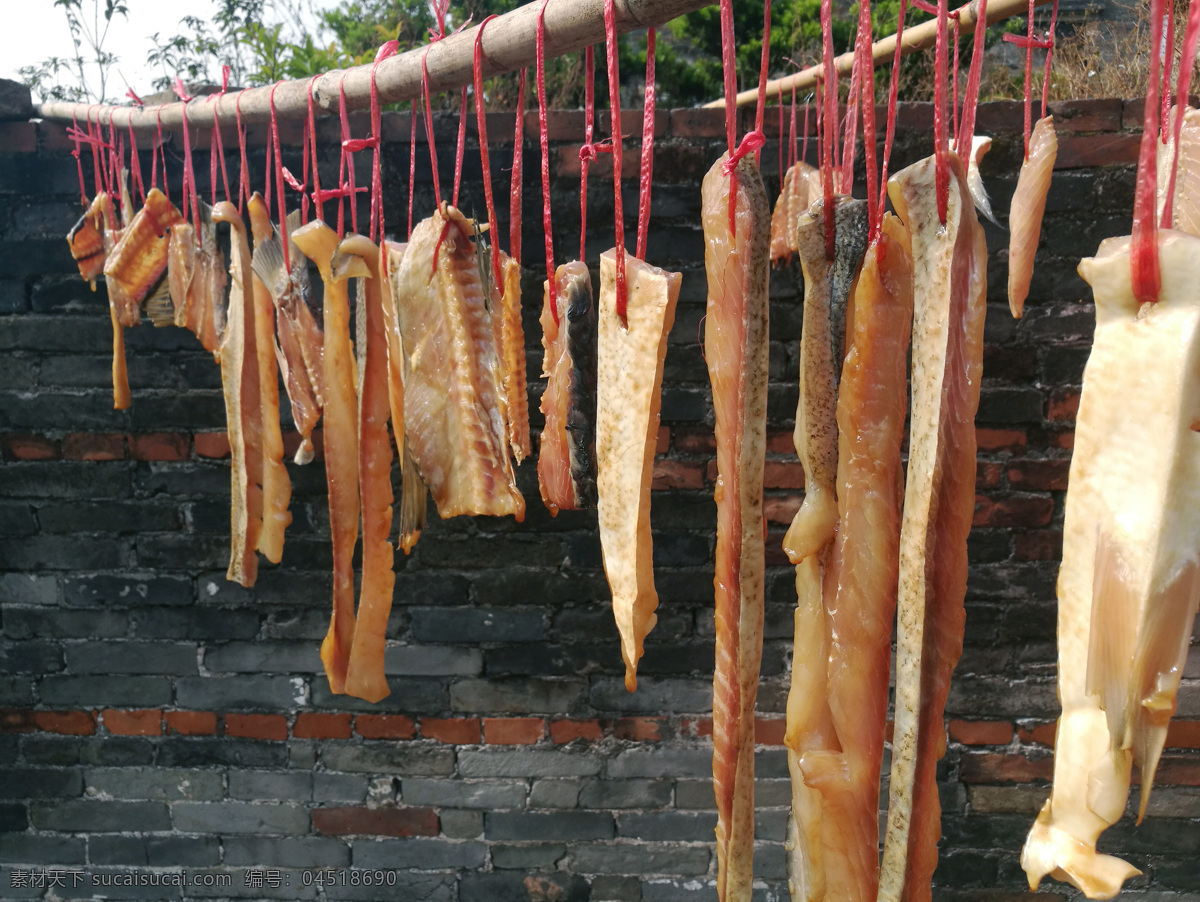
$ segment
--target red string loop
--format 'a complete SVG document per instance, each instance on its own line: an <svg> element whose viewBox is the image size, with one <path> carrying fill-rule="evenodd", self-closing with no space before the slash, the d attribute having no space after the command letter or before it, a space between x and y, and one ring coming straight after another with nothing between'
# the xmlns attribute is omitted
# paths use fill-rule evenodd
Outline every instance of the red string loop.
<svg viewBox="0 0 1200 902"><path fill-rule="evenodd" d="M428 83L427 56L428 50L422 57L422 88L425 105L425 127L434 185L436 206L440 209L441 205L440 181L434 141L434 135L432 119L432 106ZM442 25L442 17L438 22ZM440 36L433 39L440 40Z"/></svg>
<svg viewBox="0 0 1200 902"><path fill-rule="evenodd" d="M240 107L243 91L238 93L235 106L240 168L239 177L238 210L240 214L243 210L244 204L249 198L251 193L246 149L245 132L245 127Z"/></svg>
<svg viewBox="0 0 1200 902"><path fill-rule="evenodd" d="M730 176L734 173L737 165L744 157L761 149L765 144L765 137L762 131L756 129L745 134L737 146L722 165L722 170L725 175Z"/></svg>
<svg viewBox="0 0 1200 902"><path fill-rule="evenodd" d="M654 147L655 115L655 59L656 29L652 27L647 30L646 66L639 194L639 207L635 255L644 261L651 203ZM760 119L764 94L760 90ZM771 3L767 0L768 16ZM764 49L764 67L766 58Z"/></svg>
<svg viewBox="0 0 1200 902"><path fill-rule="evenodd" d="M510 257L515 260L519 268L521 261L522 235L522 207L524 120L527 74L527 70L522 68L518 80L518 94L514 126L514 146L510 182Z"/></svg>
<svg viewBox="0 0 1200 902"><path fill-rule="evenodd" d="M289 240L286 219L286 209L284 185L284 168L282 164L282 159L279 132L274 97L279 81L272 86L269 96L271 139L274 151L276 175L275 179L278 192L278 220L285 266L285 270L290 272L290 263Z"/></svg>
<svg viewBox="0 0 1200 902"><path fill-rule="evenodd" d="M357 232L357 213L355 171L353 163L352 152L346 147L351 141L344 81L344 72L339 81L339 113L341 128L341 154L339 170L339 181L343 187L348 186L348 192L342 196L349 198L352 231ZM344 233L344 206L339 199L337 230L340 238Z"/></svg>
<svg viewBox="0 0 1200 902"><path fill-rule="evenodd" d="M627 325L626 309L627 305L623 202L621 186L622 166L622 141L617 38L615 27L615 13L614 0L604 0L603 10L606 40L606 53L610 102L610 123L613 151L614 217L616 271L615 290L616 294L615 303L617 313L623 324Z"/></svg>
<svg viewBox="0 0 1200 902"><path fill-rule="evenodd" d="M377 51L371 73L371 102L370 113L372 129L373 155L372 162L371 211L370 234L371 240L382 242L384 238L384 215L382 193L381 152L382 131L381 124L381 111L376 80L378 66L385 60L396 54L399 48L399 42L395 40L384 42ZM386 268L386 254L383 259Z"/></svg>
<svg viewBox="0 0 1200 902"><path fill-rule="evenodd" d="M1042 118L1046 118L1048 106L1048 94L1052 55L1057 22L1058 6L1058 0L1053 0L1050 26L1047 36L1047 52L1044 67L1042 108ZM1166 46L1171 47L1173 46L1169 40ZM1190 57L1182 57L1186 60Z"/></svg>
<svg viewBox="0 0 1200 902"><path fill-rule="evenodd" d="M596 160L600 152L611 152L611 145L606 148L599 147L593 142L595 119L594 49L590 45L584 51L585 127L584 144L580 147L579 156L581 164L580 185L580 245L579 258L582 262L586 257L587 203L588 179L590 164Z"/></svg>
<svg viewBox="0 0 1200 902"><path fill-rule="evenodd" d="M483 56L482 41L485 25L497 16L491 14L481 22L476 31L473 54L473 82L475 111L489 230L489 238L492 244L492 252L491 256L494 282L499 289L504 285L498 250L499 245L490 164L490 155L488 146L486 112L483 101L484 94L482 70Z"/></svg>
<svg viewBox="0 0 1200 902"><path fill-rule="evenodd" d="M86 207L88 205L88 201L81 159L81 149L82 137L77 125L77 117L73 112L73 126L67 130L68 137L72 138L75 146L72 154L77 164L78 179L79 183L81 204Z"/></svg>
<svg viewBox="0 0 1200 902"><path fill-rule="evenodd" d="M1173 129L1174 151L1161 224L1161 228L1171 228L1173 220L1173 204L1178 166L1179 144L1184 114L1187 108L1187 96L1190 85L1191 67L1181 63L1178 71L1176 89L1176 113ZM1200 44L1200 2L1192 2L1189 6L1189 11L1182 51L1181 60L1195 60L1198 42Z"/></svg>
<svg viewBox="0 0 1200 902"><path fill-rule="evenodd" d="M135 135L131 118L128 124L128 131L130 144L131 180L137 191L140 202L144 204L146 192L141 172L140 161Z"/></svg>
<svg viewBox="0 0 1200 902"><path fill-rule="evenodd" d="M560 322L557 307L557 283L554 259L551 217L549 158L546 106L545 73L545 11L549 0L542 0L537 17L535 44L537 97L540 131L539 135L541 154L541 177L543 201L542 217L546 263L548 301L555 325ZM619 173L616 179L619 193Z"/></svg>
<svg viewBox="0 0 1200 902"><path fill-rule="evenodd" d="M319 166L317 154L317 136L316 132L313 90L314 84L319 75L310 78L307 88L307 134L311 136L311 142L310 146L313 189L312 197L314 205L314 212L317 218L323 221L323 202L319 199L322 195L319 174Z"/></svg>
<svg viewBox="0 0 1200 902"><path fill-rule="evenodd" d="M176 76L174 80L173 88L174 92L182 102L187 103L194 99L193 96L187 93L185 86L180 77Z"/></svg>

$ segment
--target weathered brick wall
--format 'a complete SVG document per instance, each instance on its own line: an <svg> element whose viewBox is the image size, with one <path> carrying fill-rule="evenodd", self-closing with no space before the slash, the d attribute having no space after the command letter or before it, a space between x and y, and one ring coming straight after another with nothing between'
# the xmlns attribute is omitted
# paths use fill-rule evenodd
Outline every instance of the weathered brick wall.
<svg viewBox="0 0 1200 902"><path fill-rule="evenodd" d="M187 331L145 327L126 331L133 409L111 410L107 301L76 276L62 236L78 214L75 166L60 127L0 125L0 595L3 629L0 686L0 898L43 897L46 886L11 886L59 870L58 895L153 899L212 898L686 900L715 898L710 771L714 470L709 390L697 336L705 300L697 182L721 148L721 118L696 110L660 114L649 259L685 272L667 363L652 519L661 620L648 641L637 694L625 693L593 513L545 513L531 461L518 471L530 507L526 521L434 518L411 558L400 554L387 660L392 695L376 706L330 695L316 653L328 621L330 553L322 466L292 467L294 516L281 566L263 566L253 591L226 582L229 480L218 369ZM1093 322L1090 296L1073 267L1105 237L1128 231L1140 105L1111 101L1062 106L1060 157L1026 319L1014 323L1004 302L1006 234L988 225L991 286L965 651L949 701L950 750L940 770L946 817L937 898L1001 901L1024 897L1017 851L1048 786L1055 711L1053 591L1074 412ZM786 898L782 841L789 792L782 738L795 587L778 542L799 502L803 476L791 445L800 322L796 271L781 270L772 276L767 621L759 704L757 899ZM1190 667L1148 820L1137 830L1127 818L1103 840L1146 871L1129 894L1198 890L1200 700ZM577 246L579 113L552 116L556 247L562 260ZM997 211L1007 210L1020 156L1020 106L983 106L979 130L997 137L983 171ZM538 374L541 237L536 144L528 143L525 193L526 318L530 375ZM387 222L405 218L408 118L387 117ZM589 260L610 244L612 200L603 176L592 181ZM927 152L930 109L904 107L896 163ZM101 876L178 877L181 869L233 885L103 888ZM498 196L507 185L511 117L491 118ZM484 212L477 156L469 137L462 207ZM423 143L418 145L417 214L429 209L433 192ZM453 121L438 123L443 190L451 180ZM762 157L770 191L778 186L774 128ZM261 183L262 132L251 129L251 167ZM333 885L311 885L315 868L335 868ZM374 868L395 886L364 886ZM625 210L635 209L636 181L628 180ZM178 148L172 148L173 194L178 197Z"/></svg>

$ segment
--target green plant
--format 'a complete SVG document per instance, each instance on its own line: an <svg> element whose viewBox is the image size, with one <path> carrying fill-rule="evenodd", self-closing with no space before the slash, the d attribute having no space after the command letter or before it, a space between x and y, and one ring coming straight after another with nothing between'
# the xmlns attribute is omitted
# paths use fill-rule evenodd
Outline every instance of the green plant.
<svg viewBox="0 0 1200 902"><path fill-rule="evenodd" d="M64 11L75 54L69 57L50 57L38 64L20 68L20 75L42 99L105 102L108 98L107 92L111 69L118 58L104 47L114 16L129 16L125 0L91 0L90 10L84 10L83 0L55 0L54 5ZM71 81L63 80L68 75Z"/></svg>

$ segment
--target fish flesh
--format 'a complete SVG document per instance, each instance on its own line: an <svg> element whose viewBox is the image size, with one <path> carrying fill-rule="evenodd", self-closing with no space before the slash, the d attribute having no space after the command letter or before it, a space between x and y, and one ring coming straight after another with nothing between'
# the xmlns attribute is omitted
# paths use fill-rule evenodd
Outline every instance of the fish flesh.
<svg viewBox="0 0 1200 902"><path fill-rule="evenodd" d="M334 257L333 268L336 275L358 276L356 322L359 336L358 425L358 470L362 515L362 575L358 607L345 684L345 693L375 703L390 693L384 671L384 651L395 580L393 565L394 551L390 541L393 495L391 480L392 451L388 428L390 407L388 348L379 265L380 250L372 241L361 235L351 235L342 240Z"/></svg>
<svg viewBox="0 0 1200 902"><path fill-rule="evenodd" d="M1175 187L1173 194L1171 228L1200 236L1200 111L1186 106L1180 131L1178 159ZM1164 210L1171 167L1175 160L1174 118L1178 113L1178 106L1172 108L1167 127L1170 138L1167 143L1157 142L1157 215L1160 221Z"/></svg>
<svg viewBox="0 0 1200 902"><path fill-rule="evenodd" d="M385 328L388 340L388 372L392 427L401 467L401 484L400 523L398 533L398 546L408 555L425 527L428 490L417 471L406 435L404 419L403 344L396 311L403 298L397 293L396 282L408 244L386 241L381 247L381 261L385 275L382 298Z"/></svg>
<svg viewBox="0 0 1200 902"><path fill-rule="evenodd" d="M768 313L771 212L758 166L752 155L739 160L731 173L726 173L727 152L710 169L702 181L702 213L708 293L705 324L705 354L713 395L718 474L715 491L717 526L714 585L716 638L713 707L713 778L717 809L718 897L725 902L749 902L752 894L754 838L754 713L762 654L765 568L763 497L768 369ZM730 190L735 190L734 234L730 235Z"/></svg>
<svg viewBox="0 0 1200 902"><path fill-rule="evenodd" d="M1028 295L1040 236L1046 201L1057 154L1057 138L1052 116L1046 116L1036 122L1030 135L1027 156L1022 165L1010 210L1009 222L1010 238L1008 260L1008 294L1010 310L1014 318L1020 318Z"/></svg>
<svg viewBox="0 0 1200 902"><path fill-rule="evenodd" d="M786 261L798 250L796 234L800 216L808 210L812 203L822 196L820 171L803 161L798 161L787 170L781 188L781 192L771 216L770 255L772 263L780 263Z"/></svg>
<svg viewBox="0 0 1200 902"><path fill-rule="evenodd" d="M113 384L114 409L121 410L128 409L131 405L131 395L128 380L126 356L122 325L119 310L127 308L130 304L118 283L109 283L106 278L106 286L113 337L112 342L113 356L111 369ZM120 237L120 230L109 228L104 231L102 238L106 256L111 253L113 247Z"/></svg>
<svg viewBox="0 0 1200 902"><path fill-rule="evenodd" d="M658 599L654 584L650 506L653 464L660 417L661 389L668 334L673 323L682 276L651 265L631 255L625 255L626 320L617 313L616 249L601 253L597 356L597 503L602 555L626 668L625 683L628 692L636 690L636 671L646 636L655 625Z"/></svg>
<svg viewBox="0 0 1200 902"><path fill-rule="evenodd" d="M323 435L333 560L333 607L329 629L321 647L321 658L333 694L343 694L355 628L353 555L357 541L360 511L358 426L355 358L350 333L350 310L346 278L337 278L332 269L333 258L339 243L338 233L320 220L313 220L290 234L294 246L318 267L324 287L323 349L325 397L323 408L324 426Z"/></svg>
<svg viewBox="0 0 1200 902"><path fill-rule="evenodd" d="M106 257L104 268L106 283L119 286L117 315L123 326L137 326L141 320L141 305L158 286L165 297L166 286L161 284L167 265L169 231L172 226L184 220L181 213L158 188L152 188L147 194L143 206L122 231L120 238Z"/></svg>
<svg viewBox="0 0 1200 902"><path fill-rule="evenodd" d="M200 220L190 226L182 223L172 226L167 254L168 270L166 281L174 307L174 324L193 331L204 349L219 357L221 339L226 326L226 289L228 277L223 254L218 245L215 224L211 217L211 208L201 202L199 206Z"/></svg>
<svg viewBox="0 0 1200 902"><path fill-rule="evenodd" d="M278 359L281 355L275 339L275 315L274 304L269 290L253 269L251 262L250 271L254 312L255 345L258 368L262 431L263 487L263 515L257 550L273 564L281 562L286 528L293 522L289 507L291 496L291 482L283 461L284 452L280 420ZM269 239L274 231L268 217L251 212L251 229L256 247Z"/></svg>
<svg viewBox="0 0 1200 902"><path fill-rule="evenodd" d="M301 444L295 456L295 463L306 464L312 461L315 451L312 441L312 432L321 416L325 397L325 384L323 352L324 334L322 310L313 297L305 257L297 249L289 248L290 270L285 266L281 238L271 225L267 208L257 191L249 200L247 207L255 234L271 234L272 237L257 240L252 262L255 273L271 294L276 310L277 358L290 404L294 423L301 437ZM293 213L288 219L289 233L293 233L300 223Z"/></svg>
<svg viewBox="0 0 1200 902"><path fill-rule="evenodd" d="M805 474L805 498L785 536L783 548L796 568L797 608L794 617L794 645L785 734L792 794L787 850L789 889L794 900L814 900L826 898L827 870L823 856L823 805L820 791L809 784L802 767L802 756L838 750L827 699L829 644L823 583L838 520L837 488L838 448L837 408L838 384L845 355L845 333L848 304L868 240L867 202L839 195L834 197L834 259L827 259L824 199L817 200L800 218L797 230L797 247L805 285L800 360L800 387L793 440Z"/></svg>
<svg viewBox="0 0 1200 902"><path fill-rule="evenodd" d="M983 158L991 148L992 140L989 136L973 135L967 163L966 179L968 189L977 212L983 215L987 220L995 225L1000 226L992 210L990 200L983 183L980 168ZM949 149L953 149L952 141Z"/></svg>
<svg viewBox="0 0 1200 902"><path fill-rule="evenodd" d="M85 212L68 233L67 239L72 255L83 278L89 282L93 291L95 290L95 279L102 275L107 254L103 237L104 233L113 221L113 211L111 197L105 192L99 192L89 205Z"/></svg>
<svg viewBox="0 0 1200 902"><path fill-rule="evenodd" d="M393 287L403 355L405 438L418 472L429 489L442 519L462 514L524 517L525 503L515 481L502 402L502 389L493 331L472 236L475 224L454 207L446 204L414 228Z"/></svg>
<svg viewBox="0 0 1200 902"><path fill-rule="evenodd" d="M1058 692L1063 711L1057 725L1053 789L1030 832L1020 859L1033 888L1046 875L1075 884L1089 898L1112 898L1138 869L1118 858L1095 852L1098 835L1123 815L1134 764L1141 773L1140 821L1145 811L1183 670L1200 592L1200 397L1194 376L1200 368L1200 239L1185 232L1158 231L1162 284L1158 302L1140 305L1132 292L1129 236L1103 240L1095 257L1082 260L1078 270L1094 291L1097 317L1094 343L1085 371L1066 501L1063 558L1058 580Z"/></svg>
<svg viewBox="0 0 1200 902"><path fill-rule="evenodd" d="M230 287L227 321L218 352L227 419L227 429L231 453L231 553L227 579L248 587L254 585L257 575L257 546L262 527L263 507L263 434L256 328L249 247L244 224L235 206L223 201L212 209L212 221L228 223L231 229Z"/></svg>
<svg viewBox="0 0 1200 902"><path fill-rule="evenodd" d="M494 288L491 312L494 330L497 334L496 349L503 375L503 392L509 441L513 456L518 464L532 453L529 422L524 329L521 316L520 264L493 245L490 252L500 254L500 267L503 284Z"/></svg>
<svg viewBox="0 0 1200 902"><path fill-rule="evenodd" d="M929 900L941 829L935 766L946 748L944 713L951 675L962 651L967 565L967 540L974 512L976 459L975 416L979 401L986 302L986 243L967 187L965 166L952 151L945 157L950 173L946 223L939 222L935 184L935 157L927 158L899 172L888 181L889 198L911 234L914 281L914 303L911 431L900 545L895 720L887 822L881 868L879 900L914 902Z"/></svg>
<svg viewBox="0 0 1200 902"><path fill-rule="evenodd" d="M596 506L596 366L597 320L589 269L582 261L573 261L557 267L557 319L551 309L549 283L545 286L543 310L540 319L543 332L543 376L548 381L539 406L546 421L541 434L537 469L541 497L553 516L561 509L590 509Z"/></svg>
<svg viewBox="0 0 1200 902"><path fill-rule="evenodd" d="M196 232L191 223L181 222L171 226L168 243L167 280L169 293L173 307L172 321L175 326L186 327L189 299L195 274L197 243Z"/></svg>

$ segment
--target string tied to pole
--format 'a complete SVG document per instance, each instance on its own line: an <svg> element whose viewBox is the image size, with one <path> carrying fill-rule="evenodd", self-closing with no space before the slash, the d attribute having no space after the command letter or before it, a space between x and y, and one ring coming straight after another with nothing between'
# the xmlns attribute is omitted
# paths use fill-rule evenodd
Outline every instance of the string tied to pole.
<svg viewBox="0 0 1200 902"><path fill-rule="evenodd" d="M1188 91L1190 86L1191 70L1183 61L1194 60L1200 40L1200 0L1191 0L1189 10L1181 56L1181 63L1177 74L1175 119L1172 124L1173 138L1173 158L1169 177L1161 223L1161 228L1171 228L1173 220L1173 201L1177 177L1180 138L1184 115L1187 109Z"/></svg>
<svg viewBox="0 0 1200 902"><path fill-rule="evenodd" d="M621 187L621 179L623 171L619 67L614 0L604 0L603 15L605 28L610 108L610 125L613 161L615 264L615 308L623 326L627 327L627 296L624 233L623 199Z"/></svg>
<svg viewBox="0 0 1200 902"><path fill-rule="evenodd" d="M190 207L193 225L198 228L200 224L199 206L191 148L190 131L186 109L188 104L194 99L191 95L187 93L181 79L177 76L174 83L174 91L185 105L183 120L184 158L184 170L182 195L183 215L186 223Z"/></svg>
<svg viewBox="0 0 1200 902"><path fill-rule="evenodd" d="M370 83L370 114L372 130L372 171L370 236L372 241L384 241L384 216L382 192L381 157L382 128L381 123L381 110L377 85L377 71L380 63L399 52L399 41L389 40L379 47L371 70ZM386 255L384 255L384 264L386 267Z"/></svg>
<svg viewBox="0 0 1200 902"><path fill-rule="evenodd" d="M314 205L314 211L317 218L323 221L323 203L318 199L321 195L321 190L319 174L319 163L317 153L317 142L313 90L316 79L321 76L314 76L309 79L306 92L307 98L307 135L311 137L309 150L311 154L311 168L313 187L312 197Z"/></svg>
<svg viewBox="0 0 1200 902"><path fill-rule="evenodd" d="M250 187L245 135L245 126L241 109L241 102L245 89L237 94L235 105L236 121L239 155L239 180L238 207L239 215L243 210L244 204L249 198L251 193Z"/></svg>
<svg viewBox="0 0 1200 902"><path fill-rule="evenodd" d="M545 72L545 44L546 38L545 13L549 0L542 0L537 17L535 42L536 78L539 124L539 136L541 155L541 176L543 207L542 214L547 280L548 302L555 324L560 323L557 307L557 282L554 261L553 241L551 217L549 153L546 105ZM619 195L619 172L616 176Z"/></svg>
<svg viewBox="0 0 1200 902"><path fill-rule="evenodd" d="M271 143L273 147L276 181L278 196L277 200L278 208L278 226L280 234L284 261L285 271L290 272L290 242L287 229L283 168L277 116L275 104L275 92L279 84L277 81L271 88L269 96ZM269 177L270 164L267 168Z"/></svg>
<svg viewBox="0 0 1200 902"><path fill-rule="evenodd" d="M217 109L217 100L226 94L231 71L229 65L222 65L222 84L219 92L211 96L213 125L210 143L210 181L212 204L216 204L217 169L219 160L226 201L230 199L229 182Z"/></svg>
<svg viewBox="0 0 1200 902"><path fill-rule="evenodd" d="M656 28L650 27L647 31L647 39L642 138L639 183L639 206L637 226L635 257L645 260L646 245L651 204L653 169L656 99L655 84ZM766 0L769 11L770 0ZM617 180L621 174L616 173Z"/></svg>
<svg viewBox="0 0 1200 902"><path fill-rule="evenodd" d="M478 134L481 166L484 185L485 202L488 220L489 236L492 246L491 258L494 284L500 289L503 285L503 280L498 249L497 231L487 132L486 110L483 101L484 94L482 69L483 57L482 40L485 26L497 16L491 15L482 20L476 32L473 53L473 85L476 122Z"/></svg>
<svg viewBox="0 0 1200 902"><path fill-rule="evenodd" d="M722 165L722 172L729 177L733 175L740 160L750 154L759 151L765 144L765 136L762 131L756 129L745 134L727 159Z"/></svg>
<svg viewBox="0 0 1200 902"><path fill-rule="evenodd" d="M584 52L585 124L585 137L579 151L580 166L580 244L579 258L582 262L586 256L587 207L588 177L591 163L596 161L600 152L612 153L611 142L606 146L599 146L594 142L595 108L594 47L588 46ZM557 310L552 310L553 315L557 316Z"/></svg>

